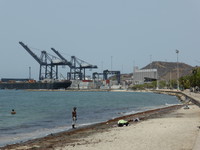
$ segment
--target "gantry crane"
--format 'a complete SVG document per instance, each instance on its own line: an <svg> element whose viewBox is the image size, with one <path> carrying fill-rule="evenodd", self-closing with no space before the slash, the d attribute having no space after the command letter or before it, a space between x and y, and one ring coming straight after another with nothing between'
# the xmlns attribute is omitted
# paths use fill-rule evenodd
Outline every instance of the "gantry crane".
<svg viewBox="0 0 200 150"><path fill-rule="evenodd" d="M99 81L100 77L98 76L102 75L103 77L103 73L94 72L92 76L93 80L95 80L97 78Z"/></svg>
<svg viewBox="0 0 200 150"><path fill-rule="evenodd" d="M119 85L120 83L120 71L114 71L104 70L103 73L103 79L106 80L108 79L108 74L112 75L116 75L116 77Z"/></svg>
<svg viewBox="0 0 200 150"><path fill-rule="evenodd" d="M84 78L84 81L86 76L85 74L85 70L88 69L96 69L97 67L96 65L92 65L80 59L75 56L71 56L71 60L69 61L66 60L58 51L53 48L50 49L55 52L60 58L63 61L70 67L70 72L67 73L67 79L71 80L72 79L77 80L75 79L83 80Z"/></svg>
<svg viewBox="0 0 200 150"><path fill-rule="evenodd" d="M71 62L67 61L58 51L53 48L51 48L52 51L57 54L60 58L65 64L66 65L71 66L72 65Z"/></svg>
<svg viewBox="0 0 200 150"><path fill-rule="evenodd" d="M85 81L85 70L88 69L96 69L97 67L96 65L92 65L74 56L71 56L71 60L72 66L70 66L70 72L68 73L68 77L71 78L72 78L72 74L73 76L73 78L76 79L77 79L77 78L81 80L84 79Z"/></svg>
<svg viewBox="0 0 200 150"><path fill-rule="evenodd" d="M48 79L58 79L58 66L61 65L67 65L68 63L64 61L57 58L56 57L49 54L45 51L41 51L41 53L40 57L39 57L31 51L31 49L26 45L22 42L19 42L20 45L35 59L40 65L39 76L39 80Z"/></svg>
<svg viewBox="0 0 200 150"><path fill-rule="evenodd" d="M116 78L118 82L119 85L120 83L120 71L114 71L104 70L103 73L99 73L95 72L93 74L93 79L95 80L97 78L99 79L99 76L102 75L103 75L103 80L107 80L108 79L108 75L116 75ZM98 77L95 76L97 75Z"/></svg>
<svg viewBox="0 0 200 150"><path fill-rule="evenodd" d="M96 65L92 65L74 56L71 56L71 60L69 61L63 57L60 53L53 48L51 48L52 51L57 54L59 58L56 57L49 54L45 51L41 51L41 54L39 58L35 53L33 53L29 47L22 42L20 42L18 43L40 64L39 79L39 80L48 79L58 79L58 66L62 65L63 66L67 65L68 66L70 67L70 72L67 73L67 77L69 80L74 79L74 80L78 79L82 80L83 78L85 81L85 71L86 69L90 69L97 68L97 66Z"/></svg>

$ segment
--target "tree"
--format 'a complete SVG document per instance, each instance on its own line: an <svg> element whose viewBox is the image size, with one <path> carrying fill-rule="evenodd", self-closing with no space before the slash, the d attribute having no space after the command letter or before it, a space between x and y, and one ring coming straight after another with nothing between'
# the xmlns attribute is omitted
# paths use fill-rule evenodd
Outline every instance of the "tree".
<svg viewBox="0 0 200 150"><path fill-rule="evenodd" d="M200 84L200 68L194 68L191 75L181 77L179 80L180 86L184 88L184 89L188 89L189 88L198 86L199 88Z"/></svg>
<svg viewBox="0 0 200 150"><path fill-rule="evenodd" d="M180 78L179 81L181 88L186 89L190 88L191 87L190 78L192 77L188 76L184 76Z"/></svg>

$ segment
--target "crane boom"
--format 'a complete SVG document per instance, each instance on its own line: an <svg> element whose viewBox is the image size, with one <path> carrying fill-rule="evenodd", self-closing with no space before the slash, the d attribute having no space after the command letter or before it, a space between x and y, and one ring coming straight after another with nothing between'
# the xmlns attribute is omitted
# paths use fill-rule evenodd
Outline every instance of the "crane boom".
<svg viewBox="0 0 200 150"><path fill-rule="evenodd" d="M55 52L64 62L66 65L71 66L71 62L67 61L58 51L53 48L50 49Z"/></svg>
<svg viewBox="0 0 200 150"><path fill-rule="evenodd" d="M32 52L28 47L28 46L23 43L24 42L19 42L20 45L33 57L40 65L44 64L37 55Z"/></svg>

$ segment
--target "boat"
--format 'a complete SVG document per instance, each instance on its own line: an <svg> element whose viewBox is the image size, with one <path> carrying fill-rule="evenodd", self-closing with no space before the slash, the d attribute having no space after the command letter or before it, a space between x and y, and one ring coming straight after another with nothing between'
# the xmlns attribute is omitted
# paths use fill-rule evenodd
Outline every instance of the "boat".
<svg viewBox="0 0 200 150"><path fill-rule="evenodd" d="M66 89L70 86L72 82L70 80L66 80L58 81L59 80L53 81L37 81L37 82L34 80L29 80L27 81L15 81L3 82L1 81L0 85L0 89Z"/></svg>

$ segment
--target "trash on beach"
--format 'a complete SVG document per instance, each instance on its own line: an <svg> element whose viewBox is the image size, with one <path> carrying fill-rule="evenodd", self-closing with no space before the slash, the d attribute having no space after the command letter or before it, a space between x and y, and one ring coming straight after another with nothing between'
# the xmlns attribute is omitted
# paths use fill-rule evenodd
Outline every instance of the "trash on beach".
<svg viewBox="0 0 200 150"><path fill-rule="evenodd" d="M185 105L184 109L189 109L189 106L187 105Z"/></svg>
<svg viewBox="0 0 200 150"><path fill-rule="evenodd" d="M135 118L128 120L128 122L139 122L141 120L138 118Z"/></svg>
<svg viewBox="0 0 200 150"><path fill-rule="evenodd" d="M132 121L137 122L141 120L138 118L136 118Z"/></svg>

